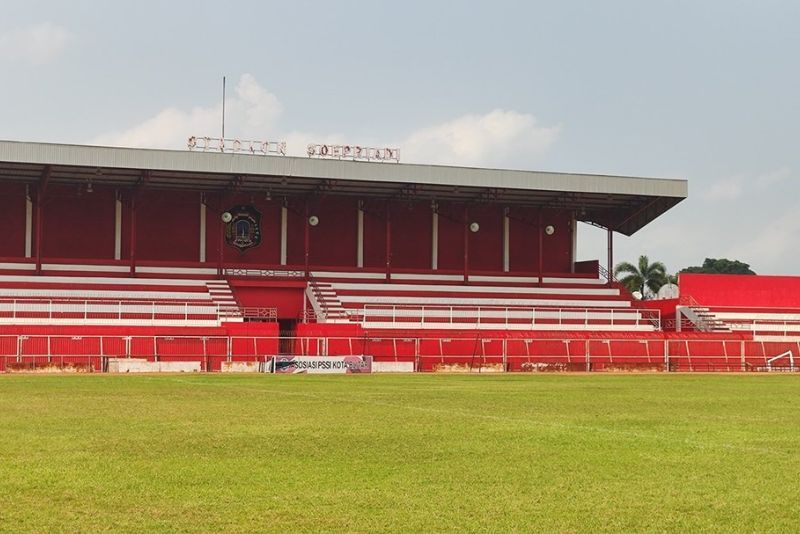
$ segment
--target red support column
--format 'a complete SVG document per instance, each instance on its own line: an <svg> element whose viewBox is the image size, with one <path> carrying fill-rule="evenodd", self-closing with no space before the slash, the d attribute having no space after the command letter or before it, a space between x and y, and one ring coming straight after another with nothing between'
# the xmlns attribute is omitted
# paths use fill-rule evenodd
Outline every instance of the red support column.
<svg viewBox="0 0 800 534"><path fill-rule="evenodd" d="M130 230L129 248L130 274L133 277L136 273L136 195L134 192L131 196L129 206Z"/></svg>
<svg viewBox="0 0 800 534"><path fill-rule="evenodd" d="M538 211L537 239L538 243L538 269L539 285L543 284L543 220L542 211L540 208Z"/></svg>
<svg viewBox="0 0 800 534"><path fill-rule="evenodd" d="M469 213L468 208L465 204L463 211L463 244L464 254L463 275L463 279L466 284L469 280L468 270L469 258L469 232L470 234L469 225Z"/></svg>
<svg viewBox="0 0 800 534"><path fill-rule="evenodd" d="M310 237L309 214L309 205L308 200L305 200L304 205L304 261L305 275L308 280L310 273L309 261L310 259Z"/></svg>
<svg viewBox="0 0 800 534"><path fill-rule="evenodd" d="M391 280L391 205L387 200L385 212L385 230L386 234L385 238L386 244L385 255L386 281Z"/></svg>

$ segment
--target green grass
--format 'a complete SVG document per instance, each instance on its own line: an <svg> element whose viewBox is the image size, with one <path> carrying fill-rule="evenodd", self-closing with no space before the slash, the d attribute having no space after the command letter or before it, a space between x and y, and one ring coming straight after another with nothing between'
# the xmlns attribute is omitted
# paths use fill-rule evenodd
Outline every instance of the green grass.
<svg viewBox="0 0 800 534"><path fill-rule="evenodd" d="M781 375L596 375L449 375L341 376L195 375L141 376L0 376L0 531L178 530L447 531L796 531L800 522L800 377Z"/></svg>

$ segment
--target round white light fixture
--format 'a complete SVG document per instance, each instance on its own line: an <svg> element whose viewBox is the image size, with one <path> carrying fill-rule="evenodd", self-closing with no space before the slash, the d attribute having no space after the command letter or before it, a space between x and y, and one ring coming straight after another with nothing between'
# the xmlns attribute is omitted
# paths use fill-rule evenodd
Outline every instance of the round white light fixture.
<svg viewBox="0 0 800 534"><path fill-rule="evenodd" d="M641 292L639 291L634 291L632 294L633 298L637 300L642 300L643 296Z"/></svg>
<svg viewBox="0 0 800 534"><path fill-rule="evenodd" d="M310 226L317 226L319 223L319 218L315 215L313 215L309 217L308 222Z"/></svg>
<svg viewBox="0 0 800 534"><path fill-rule="evenodd" d="M222 213L221 218L224 223L227 223L231 222L233 217L231 213L226 211L227 212Z"/></svg>
<svg viewBox="0 0 800 534"><path fill-rule="evenodd" d="M544 230L547 235L553 235L555 232L555 227L552 225L547 225Z"/></svg>
<svg viewBox="0 0 800 534"><path fill-rule="evenodd" d="M471 222L469 226L469 230L473 233L477 233L480 229L480 227L479 223L475 222Z"/></svg>

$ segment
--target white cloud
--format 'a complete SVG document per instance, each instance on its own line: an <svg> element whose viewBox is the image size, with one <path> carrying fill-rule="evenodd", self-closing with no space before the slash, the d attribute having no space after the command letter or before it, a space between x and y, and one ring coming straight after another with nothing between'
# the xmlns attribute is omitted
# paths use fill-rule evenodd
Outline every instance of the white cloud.
<svg viewBox="0 0 800 534"><path fill-rule="evenodd" d="M121 131L106 133L91 140L92 144L146 148L185 148L188 137L193 136L217 135L221 128L222 106L221 102L207 107L198 106L187 111L171 107L163 110L139 124ZM264 133L274 131L276 123L282 112L282 107L276 96L265 89L249 74L243 74L234 88L234 94L226 99L226 125L234 126L226 130L226 137L236 137L244 139L264 139Z"/></svg>
<svg viewBox="0 0 800 534"><path fill-rule="evenodd" d="M754 181L757 187L764 189L781 183L793 174L788 166L783 166L778 169L764 173L756 177Z"/></svg>
<svg viewBox="0 0 800 534"><path fill-rule="evenodd" d="M558 138L560 127L542 127L533 115L497 109L483 115L466 115L441 124L421 129L413 133L400 144L402 160L425 163L449 164L483 166L488 165L505 166L521 161L529 161L538 158L547 151Z"/></svg>
<svg viewBox="0 0 800 534"><path fill-rule="evenodd" d="M560 128L540 126L534 116L513 111L495 110L483 115L466 115L444 123L423 128L408 135L405 140L389 142L385 139L369 140L354 140L341 133L318 134L295 130L281 132L278 124L284 110L277 97L268 91L250 74L244 74L238 81L233 95L226 100L226 136L260 140L269 135L271 140L286 140L288 155L305 156L308 143L342 144L358 142L375 146L400 146L402 161L411 162L465 165L490 165L505 166L529 162L547 151L557 138ZM138 124L126 129L101 135L91 140L91 144L155 148L184 148L188 136L216 135L220 130L221 104L184 110L169 107Z"/></svg>
<svg viewBox="0 0 800 534"><path fill-rule="evenodd" d="M797 270L797 252L800 248L800 205L794 205L788 210L781 212L774 218L758 221L755 216L757 227L748 238L740 240L731 246L729 258L747 258L747 262L753 264L758 273L762 269L774 273L783 273Z"/></svg>
<svg viewBox="0 0 800 534"><path fill-rule="evenodd" d="M0 60L6 60L28 62L36 64L42 64L52 61L67 47L74 37L67 29L51 22L44 22L33 25L0 32Z"/></svg>
<svg viewBox="0 0 800 534"><path fill-rule="evenodd" d="M730 180L718 181L710 185L712 186L702 193L702 196L713 201L720 201L733 200L739 198L743 192L743 186L738 180L734 179L728 179Z"/></svg>

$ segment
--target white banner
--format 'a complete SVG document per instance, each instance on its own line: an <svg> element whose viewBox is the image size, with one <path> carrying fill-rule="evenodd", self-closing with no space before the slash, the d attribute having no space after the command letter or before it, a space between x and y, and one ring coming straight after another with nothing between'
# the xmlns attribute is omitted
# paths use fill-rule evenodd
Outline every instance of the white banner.
<svg viewBox="0 0 800 534"><path fill-rule="evenodd" d="M296 374L300 373L319 374L337 374L372 373L372 356L276 356L273 360L273 372L279 374Z"/></svg>

